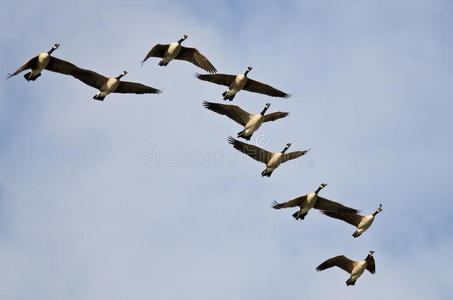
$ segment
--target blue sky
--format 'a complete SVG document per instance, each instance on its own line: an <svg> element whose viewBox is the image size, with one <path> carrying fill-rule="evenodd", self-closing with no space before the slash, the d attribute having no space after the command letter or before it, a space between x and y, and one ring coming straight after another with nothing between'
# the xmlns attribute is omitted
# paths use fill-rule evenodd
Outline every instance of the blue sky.
<svg viewBox="0 0 453 300"><path fill-rule="evenodd" d="M453 69L452 3L448 1L284 1L264 4L260 1L73 1L67 4L60 1L3 1L0 6L2 24L0 65L5 77L38 52L47 51L55 43L62 43L55 56L112 77L127 69L126 81L138 81L163 90L163 95L109 95L103 103L91 100L96 90L69 77L45 71L36 82L26 82L21 75L0 82L0 298L7 299L221 299L333 298L368 299L452 299L451 271L453 258L451 173ZM221 102L222 87L197 80L193 74L203 71L185 62L171 62L167 68L158 67L156 58L139 64L153 44L177 41L184 34L188 35L185 45L199 48L222 73L238 73L253 65L250 77L270 84L294 96L289 100L275 99L242 91L233 102L250 112L260 112L267 101L272 103L270 110L290 111L290 117L262 127L250 141L277 152L290 141L293 150L313 148L305 157L281 166L269 179L259 176L264 166L235 151L225 139L241 130L237 124L202 107L202 101ZM354 227L311 211L304 221L294 222L291 210L273 211L271 201L283 201L313 191L322 182L329 183L321 195L371 214L381 202L384 209L371 228L357 240L351 237ZM377 274L364 274L353 288L344 286L348 275L340 269L316 273L314 268L326 258L342 253L353 259L363 259L371 248L376 251Z"/></svg>

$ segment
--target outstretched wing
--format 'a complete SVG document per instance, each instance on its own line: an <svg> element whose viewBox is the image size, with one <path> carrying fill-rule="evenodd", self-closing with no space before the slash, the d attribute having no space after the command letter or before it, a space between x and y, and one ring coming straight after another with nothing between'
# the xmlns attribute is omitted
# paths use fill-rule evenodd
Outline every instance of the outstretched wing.
<svg viewBox="0 0 453 300"><path fill-rule="evenodd" d="M356 227L358 226L362 219L362 216L354 213L353 214L349 213L341 213L333 211L322 211L322 213L330 217L338 219L348 223Z"/></svg>
<svg viewBox="0 0 453 300"><path fill-rule="evenodd" d="M88 85L97 89L99 89L107 82L108 78L93 71L87 69L77 68L71 71L70 74L71 75L76 78Z"/></svg>
<svg viewBox="0 0 453 300"><path fill-rule="evenodd" d="M325 211L331 211L343 213L354 213L354 214L358 212L358 210L345 206L337 202L318 196L314 206L314 208Z"/></svg>
<svg viewBox="0 0 453 300"><path fill-rule="evenodd" d="M164 55L169 46L169 44L157 44L151 49L143 60L142 63L143 64L148 58L153 57L161 57L161 59Z"/></svg>
<svg viewBox="0 0 453 300"><path fill-rule="evenodd" d="M266 84L248 78L246 83L243 89L249 91L264 94L269 96L276 97L288 98L291 96L290 95Z"/></svg>
<svg viewBox="0 0 453 300"><path fill-rule="evenodd" d="M38 57L39 56L36 56L32 58L25 62L25 64L18 69L13 73L12 74L8 74L8 79L22 72L23 71L28 69L37 67Z"/></svg>
<svg viewBox="0 0 453 300"><path fill-rule="evenodd" d="M336 266L346 271L346 272L351 273L354 267L355 262L349 259L343 255L339 255L339 256L334 257L327 260L320 264L315 270L320 271Z"/></svg>
<svg viewBox="0 0 453 300"><path fill-rule="evenodd" d="M274 201L272 207L275 209L287 208L292 207L300 206L306 201L307 197L307 195L303 195L303 196L298 197L288 201L281 203Z"/></svg>
<svg viewBox="0 0 453 300"><path fill-rule="evenodd" d="M161 93L161 91L152 87L147 86L140 83L123 81L120 81L115 93L125 93L146 94L157 94Z"/></svg>
<svg viewBox="0 0 453 300"><path fill-rule="evenodd" d="M196 74L196 77L201 80L208 81L217 84L227 86L229 86L233 81L236 77L236 75L224 74Z"/></svg>
<svg viewBox="0 0 453 300"><path fill-rule="evenodd" d="M366 269L372 274L375 274L375 261L373 256L371 256L368 261Z"/></svg>
<svg viewBox="0 0 453 300"><path fill-rule="evenodd" d="M298 151L292 152L285 154L282 158L282 163L286 162L288 161L299 157L302 156L307 153L310 149L302 151Z"/></svg>
<svg viewBox="0 0 453 300"><path fill-rule="evenodd" d="M55 72L67 75L71 75L71 73L75 70L79 68L73 64L63 60L57 58L52 56L50 56L50 60L45 69Z"/></svg>
<svg viewBox="0 0 453 300"><path fill-rule="evenodd" d="M179 53L175 58L176 59L188 61L210 73L216 73L217 71L216 69L207 58L200 53L196 48L192 48L182 47Z"/></svg>
<svg viewBox="0 0 453 300"><path fill-rule="evenodd" d="M253 145L247 144L242 142L235 139L230 136L227 141L234 146L234 148L240 151L254 159L263 163L267 164L271 158L272 157L272 153Z"/></svg>
<svg viewBox="0 0 453 300"><path fill-rule="evenodd" d="M264 115L263 123L264 122L266 122L278 120L278 119L283 118L289 115L289 113L287 112L283 112L277 111L279 112L275 112L268 114Z"/></svg>
<svg viewBox="0 0 453 300"><path fill-rule="evenodd" d="M251 115L247 112L243 110L238 106L234 105L230 105L217 103L213 103L205 101L204 100L203 105L204 107L219 114L225 115L226 116L243 126L245 126L249 120Z"/></svg>

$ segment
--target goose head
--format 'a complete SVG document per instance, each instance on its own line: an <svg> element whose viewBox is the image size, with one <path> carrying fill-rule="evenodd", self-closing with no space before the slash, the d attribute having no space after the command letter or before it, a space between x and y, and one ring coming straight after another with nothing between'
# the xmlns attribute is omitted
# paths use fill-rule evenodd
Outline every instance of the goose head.
<svg viewBox="0 0 453 300"><path fill-rule="evenodd" d="M374 250L370 250L368 254L368 257L370 257L376 252Z"/></svg>
<svg viewBox="0 0 453 300"><path fill-rule="evenodd" d="M283 154L286 152L291 145L291 143L287 143L287 144L283 150L280 152Z"/></svg>
<svg viewBox="0 0 453 300"><path fill-rule="evenodd" d="M380 204L378 208L373 214L373 216L374 216L383 211L382 206L382 204Z"/></svg>
<svg viewBox="0 0 453 300"><path fill-rule="evenodd" d="M120 75L115 78L119 80L120 79L128 73L127 71L123 71Z"/></svg>
<svg viewBox="0 0 453 300"><path fill-rule="evenodd" d="M179 45L180 44L189 37L186 35L185 35L179 40L178 41Z"/></svg>
<svg viewBox="0 0 453 300"><path fill-rule="evenodd" d="M248 66L244 74L244 75L248 76L247 75L252 69L253 68L249 66L249 68Z"/></svg>
<svg viewBox="0 0 453 300"><path fill-rule="evenodd" d="M50 54L60 46L60 44L54 44L52 48L48 51L48 54Z"/></svg>
<svg viewBox="0 0 453 300"><path fill-rule="evenodd" d="M317 194L326 186L328 185L324 183L321 183L317 190L316 189L315 194Z"/></svg>
<svg viewBox="0 0 453 300"><path fill-rule="evenodd" d="M266 103L266 104L262 112L261 111L261 115L264 115L267 110L270 106L271 104L270 103Z"/></svg>

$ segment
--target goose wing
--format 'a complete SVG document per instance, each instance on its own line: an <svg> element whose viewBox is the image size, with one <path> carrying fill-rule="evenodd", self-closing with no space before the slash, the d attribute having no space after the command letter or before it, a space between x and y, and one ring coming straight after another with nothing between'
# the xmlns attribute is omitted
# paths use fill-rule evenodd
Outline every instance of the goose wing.
<svg viewBox="0 0 453 300"><path fill-rule="evenodd" d="M88 85L97 89L99 89L107 82L108 78L93 71L86 69L76 68L71 71L70 74L71 75L76 78Z"/></svg>
<svg viewBox="0 0 453 300"><path fill-rule="evenodd" d="M366 269L372 274L375 274L375 261L373 256L371 256L368 261Z"/></svg>
<svg viewBox="0 0 453 300"><path fill-rule="evenodd" d="M179 53L175 58L176 59L188 61L210 73L216 73L217 71L216 69L207 58L200 53L196 48L181 47L181 49Z"/></svg>
<svg viewBox="0 0 453 300"><path fill-rule="evenodd" d="M225 115L226 116L243 126L245 126L249 120L251 115L247 112L243 110L238 106L234 105L230 105L217 103L213 103L205 101L204 100L203 105L204 107L219 114Z"/></svg>
<svg viewBox="0 0 453 300"><path fill-rule="evenodd" d="M288 98L291 96L290 95L266 84L248 78L248 79L243 89L249 91L264 94L269 96L276 97Z"/></svg>
<svg viewBox="0 0 453 300"><path fill-rule="evenodd" d="M325 211L331 211L345 213L355 213L359 212L357 210L343 205L337 202L318 196L316 201L314 205L314 208Z"/></svg>
<svg viewBox="0 0 453 300"><path fill-rule="evenodd" d="M272 156L272 153L253 145L247 144L242 142L235 139L230 136L227 141L234 146L234 148L240 151L254 159L263 163L267 164L270 160Z"/></svg>
<svg viewBox="0 0 453 300"><path fill-rule="evenodd" d="M359 225L362 219L362 216L355 213L343 213L332 211L322 211L322 213L330 217L338 219L348 223L356 227Z"/></svg>
<svg viewBox="0 0 453 300"><path fill-rule="evenodd" d="M140 83L123 81L120 81L115 93L125 93L146 94L159 94L162 92L158 89L156 89L152 87L144 85Z"/></svg>
<svg viewBox="0 0 453 300"><path fill-rule="evenodd" d="M8 79L22 72L23 71L37 66L38 58L38 56L34 56L36 57L31 58L27 61L25 62L23 66L22 66L13 73L12 74L8 74Z"/></svg>
<svg viewBox="0 0 453 300"><path fill-rule="evenodd" d="M198 79L210 82L221 85L228 86L231 84L236 77L236 75L224 74L195 74Z"/></svg>
<svg viewBox="0 0 453 300"><path fill-rule="evenodd" d="M286 162L288 161L299 157L302 156L307 153L310 149L302 151L298 151L292 152L285 154L282 158L282 163Z"/></svg>
<svg viewBox="0 0 453 300"><path fill-rule="evenodd" d="M143 64L148 58L153 57L161 57L161 59L164 55L169 46L169 44L157 44L151 49L143 60L142 63Z"/></svg>
<svg viewBox="0 0 453 300"><path fill-rule="evenodd" d="M327 260L320 264L315 270L320 271L336 266L344 270L349 273L351 273L354 267L355 263L355 262L349 259L343 255L339 255L339 256L334 257Z"/></svg>
<svg viewBox="0 0 453 300"><path fill-rule="evenodd" d="M79 68L73 64L63 60L57 58L52 56L50 56L50 60L45 69L55 72L67 75L71 75L71 73L75 70Z"/></svg>
<svg viewBox="0 0 453 300"><path fill-rule="evenodd" d="M266 122L278 120L278 119L283 118L289 115L289 113L287 112L283 112L277 111L279 112L275 112L268 114L264 115L263 123L264 122Z"/></svg>
<svg viewBox="0 0 453 300"><path fill-rule="evenodd" d="M275 209L287 208L292 207L300 206L306 201L307 197L307 195L303 195L303 196L298 197L288 201L281 203L274 201L272 207Z"/></svg>

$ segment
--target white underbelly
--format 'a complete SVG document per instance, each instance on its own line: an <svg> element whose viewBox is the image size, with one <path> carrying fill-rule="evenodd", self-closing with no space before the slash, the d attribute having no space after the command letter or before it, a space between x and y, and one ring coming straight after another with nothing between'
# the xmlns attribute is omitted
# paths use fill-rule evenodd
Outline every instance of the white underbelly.
<svg viewBox="0 0 453 300"><path fill-rule="evenodd" d="M176 42L177 43L171 43L168 48L164 55L163 60L166 62L168 62L174 59L179 53L181 49L181 48L180 44Z"/></svg>
<svg viewBox="0 0 453 300"><path fill-rule="evenodd" d="M119 84L119 80L118 80L115 78L109 78L105 84L101 87L100 92L101 92L100 94L104 96L109 94L115 91Z"/></svg>
<svg viewBox="0 0 453 300"><path fill-rule="evenodd" d="M247 77L243 74L238 74L234 80L229 86L229 89L227 93L229 92L231 93L230 95L236 94L238 92L243 89L247 81Z"/></svg>
<svg viewBox="0 0 453 300"><path fill-rule="evenodd" d="M259 116L253 116L251 120L245 125L245 135L247 136L252 134L259 129L263 122L263 119L260 114Z"/></svg>
<svg viewBox="0 0 453 300"><path fill-rule="evenodd" d="M49 54L45 52L46 53L39 53L38 56L37 67L31 69L31 74L34 75L41 73L42 70L46 68L50 60L50 56Z"/></svg>

